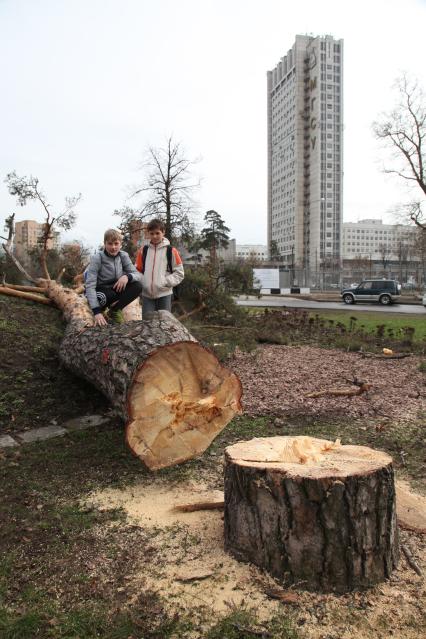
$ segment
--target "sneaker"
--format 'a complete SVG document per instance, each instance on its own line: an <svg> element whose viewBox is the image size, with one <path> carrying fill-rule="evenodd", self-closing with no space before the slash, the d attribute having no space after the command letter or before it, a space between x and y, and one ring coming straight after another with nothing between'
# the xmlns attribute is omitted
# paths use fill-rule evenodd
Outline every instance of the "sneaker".
<svg viewBox="0 0 426 639"><path fill-rule="evenodd" d="M116 309L118 310L110 310L109 314L109 318L112 323L117 324L121 324L125 322L124 316L122 310L120 309Z"/></svg>

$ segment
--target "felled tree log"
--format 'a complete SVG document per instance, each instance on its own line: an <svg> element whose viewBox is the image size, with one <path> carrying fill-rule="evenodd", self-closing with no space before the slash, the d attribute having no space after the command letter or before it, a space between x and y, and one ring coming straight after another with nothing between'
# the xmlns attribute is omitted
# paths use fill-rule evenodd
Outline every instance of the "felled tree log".
<svg viewBox="0 0 426 639"><path fill-rule="evenodd" d="M63 311L68 323L60 349L60 357L67 367L94 385L103 393L126 422L126 440L131 449L150 469L154 470L180 463L196 456L205 450L236 413L240 412L241 384L236 376L221 365L213 353L201 346L172 314L164 311L152 314L149 319L98 328L93 326L93 317L85 299L49 280L45 285L47 294Z"/></svg>
<svg viewBox="0 0 426 639"><path fill-rule="evenodd" d="M325 440L297 437L273 437L237 443L225 450L225 548L239 560L251 562L266 570L285 584L294 583L306 589L341 593L370 586L389 577L398 560L399 555L396 516L394 477L391 458L384 453L360 446L341 446Z"/></svg>

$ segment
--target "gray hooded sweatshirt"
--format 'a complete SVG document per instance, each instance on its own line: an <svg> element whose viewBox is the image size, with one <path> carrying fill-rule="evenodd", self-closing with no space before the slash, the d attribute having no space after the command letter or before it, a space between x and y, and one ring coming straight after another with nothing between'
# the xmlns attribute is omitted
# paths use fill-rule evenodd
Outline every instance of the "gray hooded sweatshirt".
<svg viewBox="0 0 426 639"><path fill-rule="evenodd" d="M90 263L85 272L85 293L92 311L99 309L99 301L96 294L96 288L103 286L112 286L123 274L127 275L129 282L134 281L141 281L141 275L132 263L128 254L124 251L120 251L115 257L110 255L103 249L91 257Z"/></svg>

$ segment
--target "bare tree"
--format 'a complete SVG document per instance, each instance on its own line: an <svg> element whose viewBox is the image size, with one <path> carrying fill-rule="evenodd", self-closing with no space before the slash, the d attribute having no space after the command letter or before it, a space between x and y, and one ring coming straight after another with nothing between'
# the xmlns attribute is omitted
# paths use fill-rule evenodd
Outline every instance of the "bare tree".
<svg viewBox="0 0 426 639"><path fill-rule="evenodd" d="M39 240L40 252L40 262L45 279L51 279L47 266L47 254L54 236L56 226L65 230L71 229L75 222L76 216L74 209L81 198L81 194L75 197L69 197L65 198L65 206L62 212L58 213L52 213L46 197L39 187L39 182L38 178L32 176L26 177L27 176L19 177L15 171L7 174L5 181L10 194L17 197L17 201L20 206L25 206L28 200L38 201L44 210L45 216L42 233Z"/></svg>
<svg viewBox="0 0 426 639"><path fill-rule="evenodd" d="M401 284L404 279L407 280L407 270L410 254L410 250L412 246L412 240L410 236L406 234L401 234L398 240L397 249L397 253L399 268L400 278ZM405 267L405 279L404 277L404 266Z"/></svg>
<svg viewBox="0 0 426 639"><path fill-rule="evenodd" d="M358 254L351 260L354 277L360 280L364 279L369 271L370 267L370 262L369 258L362 255Z"/></svg>
<svg viewBox="0 0 426 639"><path fill-rule="evenodd" d="M131 208L127 206L114 212L122 219L120 228L125 235L130 233L129 229L132 225L132 232L135 233L135 222L139 221L142 229L143 224L148 218L157 217L163 219L166 228L164 233L171 241L177 238L185 239L192 235L193 229L191 219L195 211L194 195L199 185L199 181L192 176L192 169L196 161L187 160L179 143L174 142L170 135L164 148L150 147L147 152L147 157L143 165L144 178L142 184L132 190L131 197L142 197L142 203L140 208Z"/></svg>
<svg viewBox="0 0 426 639"><path fill-rule="evenodd" d="M422 197L421 201L414 201L405 208L407 218L426 232L426 214L424 210L424 198L426 194L425 150L426 134L426 104L424 92L417 82L409 80L405 73L395 83L400 98L395 108L382 116L381 120L374 123L373 127L376 137L384 142L393 152L394 163L392 167L385 168L385 172L397 175L408 183L416 185L421 189Z"/></svg>
<svg viewBox="0 0 426 639"><path fill-rule="evenodd" d="M420 272L418 271L416 279L418 283L426 284L426 234L423 230L419 228L415 236L413 244L413 255L418 258L419 262L419 266Z"/></svg>
<svg viewBox="0 0 426 639"><path fill-rule="evenodd" d="M381 261L383 265L383 270L385 276L386 274L386 269L391 259L391 250L390 246L386 243L385 242L380 244L379 243L378 250L380 254Z"/></svg>

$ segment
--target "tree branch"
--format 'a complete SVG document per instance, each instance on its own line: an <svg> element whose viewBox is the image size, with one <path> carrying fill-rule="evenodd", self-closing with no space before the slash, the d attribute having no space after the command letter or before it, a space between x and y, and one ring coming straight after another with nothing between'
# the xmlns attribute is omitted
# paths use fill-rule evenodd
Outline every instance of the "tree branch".
<svg viewBox="0 0 426 639"><path fill-rule="evenodd" d="M3 243L2 245L5 251L9 257L13 262L17 268L24 276L27 280L31 282L36 283L36 280L30 275L29 274L15 257L7 245Z"/></svg>

